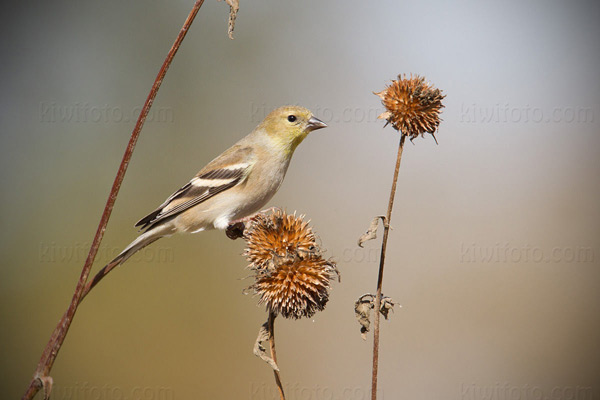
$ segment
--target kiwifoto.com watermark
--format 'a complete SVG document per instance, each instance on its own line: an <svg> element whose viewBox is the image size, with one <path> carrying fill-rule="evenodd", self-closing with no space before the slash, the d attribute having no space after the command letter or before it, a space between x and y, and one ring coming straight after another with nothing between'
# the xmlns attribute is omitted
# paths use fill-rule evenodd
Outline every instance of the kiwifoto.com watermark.
<svg viewBox="0 0 600 400"><path fill-rule="evenodd" d="M324 385L316 385L308 386L295 383L283 382L283 389L287 400L364 400L371 399L371 387L355 386L339 388L334 388ZM251 383L248 400L279 400L280 396L277 388L271 382L267 383ZM377 398L383 400L385 399L383 391L379 389Z"/></svg>
<svg viewBox="0 0 600 400"><path fill-rule="evenodd" d="M333 108L316 105L311 107L310 111L319 119L326 123L349 123L374 122L379 120L376 118L386 110L383 106L377 107L353 107ZM276 107L269 106L265 103L254 103L250 103L249 111L251 122L258 124Z"/></svg>
<svg viewBox="0 0 600 400"><path fill-rule="evenodd" d="M527 105L512 105L507 103L490 105L480 104L475 103L467 104L461 104L459 122L463 123L484 124L497 124L520 123L527 124L566 123L591 124L596 121L595 116L596 112L592 107L580 106L560 106L549 108Z"/></svg>
<svg viewBox="0 0 600 400"><path fill-rule="evenodd" d="M477 243L462 243L459 258L461 263L572 263L592 263L596 260L593 247L576 245L574 246L557 246L546 249L528 244L520 245L515 245L508 242L485 245Z"/></svg>
<svg viewBox="0 0 600 400"><path fill-rule="evenodd" d="M534 385L525 384L521 385L513 385L506 382L486 385L482 385L473 383L469 384L462 384L460 388L460 400L591 400L594 398L592 388L588 386L582 386L578 385L570 386L563 386L545 387Z"/></svg>
<svg viewBox="0 0 600 400"><path fill-rule="evenodd" d="M137 107L127 108L122 106L105 104L99 105L77 102L66 104L62 104L52 101L48 102L41 102L39 105L39 120L43 123L128 123L137 121L142 107ZM152 107L146 119L147 122L169 123L173 123L175 118L173 109L169 107Z"/></svg>
<svg viewBox="0 0 600 400"><path fill-rule="evenodd" d="M70 386L66 386L54 385L52 392L52 399L55 400L172 400L175 398L173 389L169 387L157 386L138 386L130 388L124 388L107 384L100 386L95 386L87 382L83 382Z"/></svg>
<svg viewBox="0 0 600 400"><path fill-rule="evenodd" d="M362 248L356 247L352 248L348 247L338 252L331 250L331 257L338 263L348 264L349 263L378 263L381 251L380 248L375 247L367 248L368 247Z"/></svg>
<svg viewBox="0 0 600 400"><path fill-rule="evenodd" d="M83 263L86 259L91 245L89 242L77 242L69 244L58 244L54 242L43 242L39 244L38 255L38 260L42 263L54 263L63 264L71 262ZM173 263L175 259L174 252L172 247L167 247L159 245L150 246L140 250L130 258L128 262L148 262ZM113 247L100 247L96 258L101 261L109 262L124 249Z"/></svg>

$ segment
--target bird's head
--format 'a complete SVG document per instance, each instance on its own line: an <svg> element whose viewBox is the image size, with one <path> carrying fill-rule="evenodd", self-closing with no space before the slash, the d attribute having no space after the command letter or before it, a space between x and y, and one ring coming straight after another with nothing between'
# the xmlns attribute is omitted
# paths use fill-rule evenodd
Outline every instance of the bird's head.
<svg viewBox="0 0 600 400"><path fill-rule="evenodd" d="M273 110L258 127L267 133L279 145L286 151L293 152L295 149L311 131L323 128L327 126L325 123L315 117L308 109L297 106L285 106Z"/></svg>

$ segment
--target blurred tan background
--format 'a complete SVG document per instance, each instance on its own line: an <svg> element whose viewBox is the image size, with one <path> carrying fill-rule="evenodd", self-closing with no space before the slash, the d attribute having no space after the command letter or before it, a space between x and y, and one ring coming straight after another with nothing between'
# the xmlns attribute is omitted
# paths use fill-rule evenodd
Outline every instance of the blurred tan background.
<svg viewBox="0 0 600 400"><path fill-rule="evenodd" d="M299 147L282 188L270 204L306 214L342 273L342 284L335 284L326 310L308 321L277 320L278 354L289 399L366 399L369 393L372 337L362 342L352 306L359 295L375 290L379 240L359 250L355 243L374 215L385 213L398 136L374 117L382 110L376 92L400 72L422 74L447 94L437 147L431 137L407 143L401 169L383 291L402 305L382 327L380 373L381 399L597 399L600 394L600 82L599 3L538 1L525 2L277 1L242 1L233 42L226 37L228 6L211 0L206 1L167 75L137 147L102 244L94 272L137 235L132 225L188 180L202 166L249 131L273 108L288 103L305 105L330 126L313 134ZM163 60L191 6L192 1L83 1L4 4L2 35L0 147L1 220L0 319L0 388L4 399L21 397L50 334L69 302L138 111ZM272 372L251 350L266 313L242 289L249 285L241 241L229 241L221 231L163 239L105 279L81 306L53 370L55 399L276 399Z"/></svg>

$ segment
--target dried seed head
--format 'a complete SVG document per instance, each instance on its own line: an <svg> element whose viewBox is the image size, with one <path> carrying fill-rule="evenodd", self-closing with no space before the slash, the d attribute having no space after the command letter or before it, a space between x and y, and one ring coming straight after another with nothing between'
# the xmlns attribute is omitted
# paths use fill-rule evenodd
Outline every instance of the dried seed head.
<svg viewBox="0 0 600 400"><path fill-rule="evenodd" d="M323 310L328 300L330 281L337 272L336 263L322 258L315 234L302 218L278 210L269 215L260 214L252 220L245 233L247 245L245 254L249 262L249 268L255 271L255 283L249 287L259 296L259 304L265 304L268 310L287 318L311 317L317 311Z"/></svg>
<svg viewBox="0 0 600 400"><path fill-rule="evenodd" d="M316 311L323 310L328 300L330 286L329 283L335 270L335 264L320 258L299 259L288 259L279 264L272 272L265 274L258 274L252 287L260 297L259 304L265 304L269 310L286 318L312 317Z"/></svg>
<svg viewBox="0 0 600 400"><path fill-rule="evenodd" d="M249 268L257 270L265 270L270 268L275 261L279 262L282 258L286 258L297 253L315 253L318 249L315 236L312 230L302 218L295 215L289 215L280 210L275 210L271 215L259 214L251 221L244 234L246 238L247 246L245 254L250 263Z"/></svg>
<svg viewBox="0 0 600 400"><path fill-rule="evenodd" d="M440 121L439 112L444 107L441 100L445 97L439 89L435 88L422 77L412 75L408 78L399 74L398 80L395 80L382 91L375 94L380 97L387 111L377 117L385 120L404 135L409 136L411 140L427 132L433 136L439 125Z"/></svg>

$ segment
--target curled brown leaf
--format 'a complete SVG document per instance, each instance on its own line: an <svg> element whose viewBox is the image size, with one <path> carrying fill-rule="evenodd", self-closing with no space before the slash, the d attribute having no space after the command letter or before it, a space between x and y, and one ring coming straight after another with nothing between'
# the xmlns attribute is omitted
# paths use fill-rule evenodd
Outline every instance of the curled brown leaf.
<svg viewBox="0 0 600 400"><path fill-rule="evenodd" d="M230 7L229 19L228 24L228 34L229 38L233 40L234 39L233 34L233 33L235 26L235 22L239 8L239 0L225 0L225 1Z"/></svg>
<svg viewBox="0 0 600 400"><path fill-rule="evenodd" d="M366 341L366 335L370 328L370 317L371 311L374 306L373 302L374 298L371 294L366 294L359 297L359 299L355 303L354 311L355 309L355 316L357 320L361 326L360 330L362 339Z"/></svg>
<svg viewBox="0 0 600 400"><path fill-rule="evenodd" d="M253 349L254 354L270 365L275 371L279 371L279 368L274 360L266 354L266 350L262 343L268 341L270 335L268 322L265 322L261 327Z"/></svg>
<svg viewBox="0 0 600 400"><path fill-rule="evenodd" d="M370 323L371 311L375 305L375 296L369 293L367 293L359 297L354 306L355 316L361 326L360 330L362 339L366 341L366 335L370 328ZM387 321L390 309L393 313L393 308L396 304L391 298L382 295L380 307L379 311Z"/></svg>
<svg viewBox="0 0 600 400"><path fill-rule="evenodd" d="M380 218L384 225L384 226L387 224L385 216L381 215L373 218L368 229L358 240L358 246L363 248L363 244L367 241L375 239L377 237L376 234L378 227Z"/></svg>

